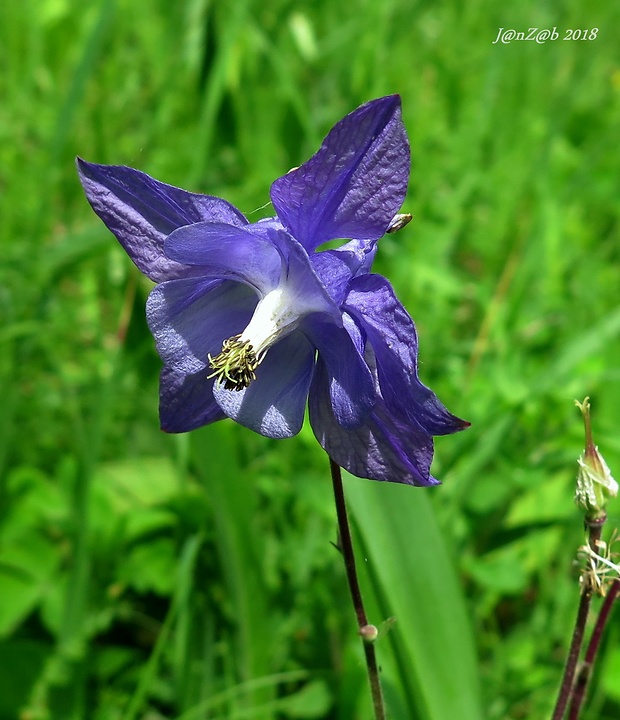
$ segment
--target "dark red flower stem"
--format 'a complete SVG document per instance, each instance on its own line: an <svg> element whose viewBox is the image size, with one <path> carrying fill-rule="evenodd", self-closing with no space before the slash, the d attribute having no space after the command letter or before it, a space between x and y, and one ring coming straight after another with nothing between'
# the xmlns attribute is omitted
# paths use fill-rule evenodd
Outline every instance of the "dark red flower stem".
<svg viewBox="0 0 620 720"><path fill-rule="evenodd" d="M586 588L581 595L571 643L555 708L551 720L562 720L573 691L576 670L583 641L586 624L590 608L592 596L592 588ZM607 516L603 516L586 522L586 527L588 531L588 542L594 552L598 552L598 542L601 536L602 528Z"/></svg>
<svg viewBox="0 0 620 720"><path fill-rule="evenodd" d="M578 673L573 688L571 704L569 711L569 720L578 720L580 711L585 697L588 683L592 673L604 629L610 616L613 605L620 593L620 580L616 578L611 585L604 600L585 654L584 661Z"/></svg>
<svg viewBox="0 0 620 720"><path fill-rule="evenodd" d="M368 625L356 571L355 560L345 500L340 466L330 459L330 467L338 522L340 547L344 560L347 579L360 633L364 637L364 630ZM385 720L386 716L377 663L374 644L371 640L363 640L363 644L375 716L376 720Z"/></svg>

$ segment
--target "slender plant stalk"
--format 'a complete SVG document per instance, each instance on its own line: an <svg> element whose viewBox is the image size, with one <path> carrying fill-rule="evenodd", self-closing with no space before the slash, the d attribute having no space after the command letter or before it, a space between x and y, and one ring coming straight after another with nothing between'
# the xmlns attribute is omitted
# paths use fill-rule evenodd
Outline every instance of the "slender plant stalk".
<svg viewBox="0 0 620 720"><path fill-rule="evenodd" d="M330 459L330 465L337 515L340 540L340 548L343 554L347 578L353 604L357 618L360 634L364 638L363 643L374 711L376 720L385 720L386 716L377 663L374 644L371 639L365 639L366 630L369 626L364 608L357 576L352 542L346 507L340 466Z"/></svg>
<svg viewBox="0 0 620 720"><path fill-rule="evenodd" d="M588 683L593 669L603 632L611 613L612 606L620 593L620 580L616 578L610 586L602 606L586 651L583 664L579 671L573 688L571 705L569 711L569 720L578 720L582 704L585 698Z"/></svg>
<svg viewBox="0 0 620 720"><path fill-rule="evenodd" d="M564 716L568 703L572 695L576 670L583 641L586 624L590 608L592 596L591 588L586 587L581 596L571 643L555 708L551 720L561 720ZM598 553L598 541L600 540L603 524L606 518L602 517L587 523L589 546Z"/></svg>

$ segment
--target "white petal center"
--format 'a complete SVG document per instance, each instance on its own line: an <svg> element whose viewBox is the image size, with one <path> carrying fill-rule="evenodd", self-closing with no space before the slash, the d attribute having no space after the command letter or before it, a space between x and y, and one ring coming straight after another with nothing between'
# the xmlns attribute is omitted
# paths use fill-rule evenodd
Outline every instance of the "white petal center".
<svg viewBox="0 0 620 720"><path fill-rule="evenodd" d="M299 313L299 308L295 308L293 299L287 291L286 285L282 285L269 292L260 300L248 325L240 336L240 342L248 342L252 347L259 363L263 358L267 351L272 345L297 327L302 317Z"/></svg>

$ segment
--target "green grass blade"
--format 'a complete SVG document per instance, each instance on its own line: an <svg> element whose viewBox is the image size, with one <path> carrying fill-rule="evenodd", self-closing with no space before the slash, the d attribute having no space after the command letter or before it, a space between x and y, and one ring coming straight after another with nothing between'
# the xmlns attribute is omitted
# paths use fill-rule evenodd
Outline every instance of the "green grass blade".
<svg viewBox="0 0 620 720"><path fill-rule="evenodd" d="M267 590L261 570L264 556L260 534L253 532L257 507L256 487L250 479L245 477L239 462L238 428L220 423L191 433L191 451L195 466L214 509L214 520L216 527L216 541L225 581L227 597L235 624L235 633L232 656L237 677L243 682L269 674L270 636L269 609L267 603ZM269 700L271 690L266 690L247 697L248 704L253 705Z"/></svg>
<svg viewBox="0 0 620 720"><path fill-rule="evenodd" d="M397 621L390 634L402 683L418 716L430 720L445 720L452 717L461 720L478 720L482 717L476 659L472 632L463 597L450 557L433 513L428 491L394 485L348 480L345 491L369 562L371 583L386 616L395 616ZM380 645L379 654L384 651Z"/></svg>
<svg viewBox="0 0 620 720"><path fill-rule="evenodd" d="M177 590L160 631L155 645L147 663L142 671L138 685L123 716L123 720L134 720L138 715L147 696L149 690L155 682L162 656L170 639L172 628L177 616L179 604L182 599L187 587L190 583L189 579L193 572L196 559L202 540L201 536L197 535L189 538L186 542L180 557Z"/></svg>

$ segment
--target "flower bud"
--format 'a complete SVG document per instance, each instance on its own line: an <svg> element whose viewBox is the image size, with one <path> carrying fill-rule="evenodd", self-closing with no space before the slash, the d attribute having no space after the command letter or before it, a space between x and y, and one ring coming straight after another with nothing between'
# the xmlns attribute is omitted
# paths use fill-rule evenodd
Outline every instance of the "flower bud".
<svg viewBox="0 0 620 720"><path fill-rule="evenodd" d="M399 213L394 216L387 229L386 232L390 234L394 233L400 230L406 226L412 219L412 215L409 213Z"/></svg>
<svg viewBox="0 0 620 720"><path fill-rule="evenodd" d="M575 498L576 504L585 511L586 517L591 520L605 516L605 507L608 499L618 495L618 484L614 479L604 459L593 442L590 421L590 407L589 398L585 398L583 403L576 402L582 413L584 420L586 441L585 450L578 460L579 465Z"/></svg>
<svg viewBox="0 0 620 720"><path fill-rule="evenodd" d="M360 628L359 632L365 642L373 642L378 636L379 632L376 626L368 624Z"/></svg>

